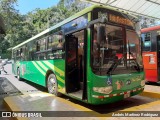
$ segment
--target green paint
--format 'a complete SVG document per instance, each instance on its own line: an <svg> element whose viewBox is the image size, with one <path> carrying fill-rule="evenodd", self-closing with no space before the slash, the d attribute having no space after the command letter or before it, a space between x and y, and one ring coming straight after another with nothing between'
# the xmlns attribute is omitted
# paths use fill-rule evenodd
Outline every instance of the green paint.
<svg viewBox="0 0 160 120"><path fill-rule="evenodd" d="M124 99L124 95L111 97L112 98L107 98L101 99L93 97L93 95L98 96L103 96L111 94L115 94L124 92L132 90L137 88L141 88L145 86L141 86L141 81L144 80L144 72L138 73L127 74L113 75L109 77L112 79L112 83L110 85L107 84L108 76L101 76L95 75L92 71L90 63L90 55L91 47L90 49L91 43L91 32L90 28L87 28L87 69L86 73L87 77L87 100L84 100L85 103L86 101L91 104L104 104L113 102L118 101ZM58 81L58 84L59 88L65 88L65 60L61 59L57 59L55 60L49 60L29 61L16 61L13 65L13 73L17 75L17 69L19 66L20 70L20 75L21 77L40 85L45 86L46 86L46 77L47 71L51 71L55 74ZM78 17L82 16L84 14L88 13L88 21L91 21L91 16L92 18L90 11L97 7L102 8L109 8L107 7L97 6L93 6L82 11L73 16L58 24L46 30L39 34L24 42L13 48L13 50L18 48L23 45L39 37L40 36L44 35L53 30L73 20ZM112 89L110 93L101 93L93 90L93 88L97 87L108 87L110 86ZM131 96L138 94L143 91L143 90L131 93ZM131 80L131 83L127 82Z"/></svg>

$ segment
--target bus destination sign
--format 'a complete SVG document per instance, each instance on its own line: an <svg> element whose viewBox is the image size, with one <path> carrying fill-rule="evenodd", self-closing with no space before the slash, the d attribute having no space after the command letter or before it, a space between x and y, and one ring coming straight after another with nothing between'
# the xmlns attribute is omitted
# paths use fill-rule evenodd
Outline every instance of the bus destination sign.
<svg viewBox="0 0 160 120"><path fill-rule="evenodd" d="M133 22L130 20L116 15L110 14L109 15L109 21L112 22L125 25L133 27Z"/></svg>

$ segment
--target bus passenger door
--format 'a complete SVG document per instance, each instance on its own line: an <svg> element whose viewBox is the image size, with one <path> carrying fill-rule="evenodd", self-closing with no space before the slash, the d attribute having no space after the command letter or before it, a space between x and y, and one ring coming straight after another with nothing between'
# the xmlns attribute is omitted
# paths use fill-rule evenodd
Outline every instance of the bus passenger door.
<svg viewBox="0 0 160 120"><path fill-rule="evenodd" d="M158 71L158 81L156 82L159 82L160 80L160 35L158 35L157 38L157 65L158 69L157 67Z"/></svg>
<svg viewBox="0 0 160 120"><path fill-rule="evenodd" d="M78 38L77 38L74 36L70 34L71 35L66 35L65 38L66 42L65 40L66 44L66 69L65 67L66 71L66 83L65 81L66 85L66 92L69 93L75 92L79 90L80 89L80 85L78 79L79 81L78 76Z"/></svg>

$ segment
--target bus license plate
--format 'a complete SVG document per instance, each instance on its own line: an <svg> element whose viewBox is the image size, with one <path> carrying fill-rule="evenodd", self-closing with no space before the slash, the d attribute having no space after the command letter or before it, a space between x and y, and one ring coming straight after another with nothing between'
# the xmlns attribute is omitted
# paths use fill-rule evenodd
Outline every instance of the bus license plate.
<svg viewBox="0 0 160 120"><path fill-rule="evenodd" d="M130 97L130 93L126 93L128 94L124 94L124 98L126 98Z"/></svg>

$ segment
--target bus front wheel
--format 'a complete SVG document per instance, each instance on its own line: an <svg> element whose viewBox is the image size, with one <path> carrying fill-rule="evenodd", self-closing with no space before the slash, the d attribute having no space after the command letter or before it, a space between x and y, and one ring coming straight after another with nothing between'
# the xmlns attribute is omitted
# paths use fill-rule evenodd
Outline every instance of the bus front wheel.
<svg viewBox="0 0 160 120"><path fill-rule="evenodd" d="M60 93L58 91L58 84L56 78L57 77L53 74L50 74L48 77L47 82L47 86L48 92L57 96L60 96Z"/></svg>

